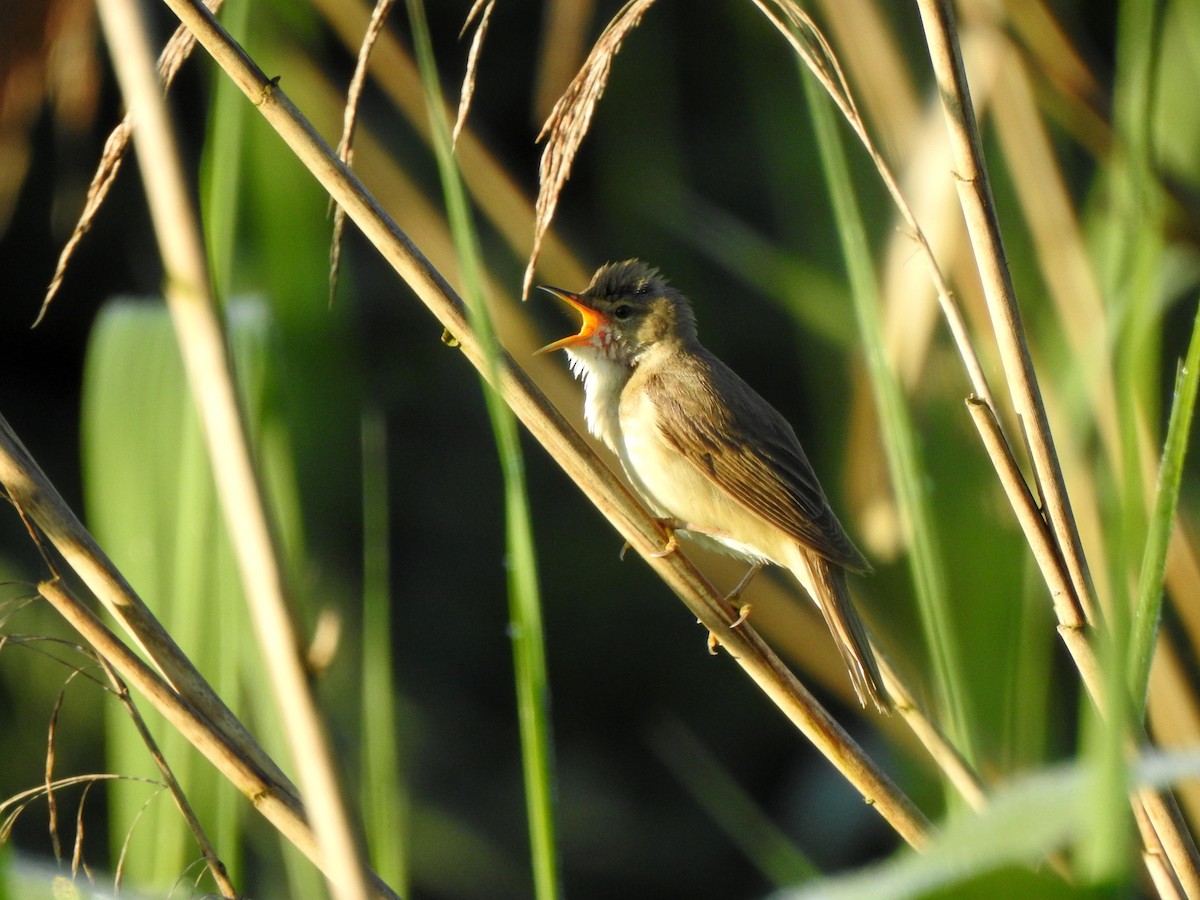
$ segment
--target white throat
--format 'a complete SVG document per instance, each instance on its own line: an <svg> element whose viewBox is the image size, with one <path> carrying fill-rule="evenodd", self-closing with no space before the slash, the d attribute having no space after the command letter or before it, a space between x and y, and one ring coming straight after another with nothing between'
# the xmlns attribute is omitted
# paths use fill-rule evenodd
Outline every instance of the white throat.
<svg viewBox="0 0 1200 900"><path fill-rule="evenodd" d="M621 393L633 370L596 348L583 346L566 349L571 370L583 383L585 394L584 415L589 432L604 442L609 449L620 454L620 435L619 406Z"/></svg>

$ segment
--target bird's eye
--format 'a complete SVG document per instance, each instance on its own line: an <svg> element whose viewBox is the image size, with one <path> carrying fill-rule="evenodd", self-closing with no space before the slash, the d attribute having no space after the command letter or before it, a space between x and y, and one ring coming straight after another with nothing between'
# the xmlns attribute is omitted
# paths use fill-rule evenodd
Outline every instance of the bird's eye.
<svg viewBox="0 0 1200 900"><path fill-rule="evenodd" d="M626 320L633 314L633 307L629 304L620 304L615 307L613 314L618 320Z"/></svg>

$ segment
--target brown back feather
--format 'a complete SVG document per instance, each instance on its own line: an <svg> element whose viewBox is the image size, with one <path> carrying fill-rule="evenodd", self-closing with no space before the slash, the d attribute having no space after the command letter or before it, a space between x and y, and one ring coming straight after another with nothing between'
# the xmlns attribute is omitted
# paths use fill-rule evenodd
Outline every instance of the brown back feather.
<svg viewBox="0 0 1200 900"><path fill-rule="evenodd" d="M820 555L852 571L867 571L871 568L838 521L799 442L787 421L727 365L696 343L657 371L644 385L658 411L659 426L665 439L730 497Z"/></svg>

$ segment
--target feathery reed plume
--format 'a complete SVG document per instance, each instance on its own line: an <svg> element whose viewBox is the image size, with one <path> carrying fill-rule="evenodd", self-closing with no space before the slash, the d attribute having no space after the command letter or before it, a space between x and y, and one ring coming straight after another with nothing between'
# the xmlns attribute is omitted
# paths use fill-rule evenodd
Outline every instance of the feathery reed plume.
<svg viewBox="0 0 1200 900"><path fill-rule="evenodd" d="M630 0L610 22L592 49L579 72L556 104L538 136L539 141L546 139L547 143L541 160L533 246L522 284L522 298L528 295L542 242L554 215L560 193L569 176L575 156L587 132L597 104L605 89L613 61L628 33L638 25L655 0Z"/></svg>
<svg viewBox="0 0 1200 900"><path fill-rule="evenodd" d="M343 117L343 130L337 149L338 157L348 166L352 166L353 154L353 139L357 125L359 105L371 54L395 0L378 0L359 48L354 72L348 88ZM330 198L333 220L333 225L330 250L329 303L333 304L340 271L341 247L345 224L345 211Z"/></svg>
<svg viewBox="0 0 1200 900"><path fill-rule="evenodd" d="M460 38L464 35L478 15L478 20L469 51L456 120L452 132L452 146L456 147L459 136L466 122L474 92L479 59L483 43L495 4L495 0L476 0L466 19L460 32Z"/></svg>
<svg viewBox="0 0 1200 900"><path fill-rule="evenodd" d="M88 189L84 207L71 235L63 248L39 312L33 324L34 328L41 322L64 280L67 268L79 243L90 228L116 178L132 135L132 121L129 112L110 134L105 144L99 164ZM158 70L163 82L164 91L169 89L182 65L193 51L196 41L191 31L181 24L166 44L158 60ZM224 0L206 0L206 6L214 14L220 10Z"/></svg>

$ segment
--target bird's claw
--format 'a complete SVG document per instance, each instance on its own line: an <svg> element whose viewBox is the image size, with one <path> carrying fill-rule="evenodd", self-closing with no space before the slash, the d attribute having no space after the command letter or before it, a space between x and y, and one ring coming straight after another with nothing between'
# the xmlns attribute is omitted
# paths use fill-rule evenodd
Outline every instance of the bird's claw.
<svg viewBox="0 0 1200 900"><path fill-rule="evenodd" d="M679 546L678 539L673 529L669 535L666 545L663 549L649 554L653 558L664 558L677 550Z"/></svg>
<svg viewBox="0 0 1200 900"><path fill-rule="evenodd" d="M752 608L752 604L744 604L738 608L738 614L734 621L730 623L729 629L736 629L747 621ZM710 631L707 640L707 646L710 655L717 656L717 648L722 644L715 632Z"/></svg>
<svg viewBox="0 0 1200 900"><path fill-rule="evenodd" d="M660 518L656 520L668 534L667 542L661 550L647 554L651 558L659 559L668 556L679 548L679 542L675 533L680 525L672 518ZM623 561L627 553L633 547L629 541L625 541L619 554L619 559Z"/></svg>

